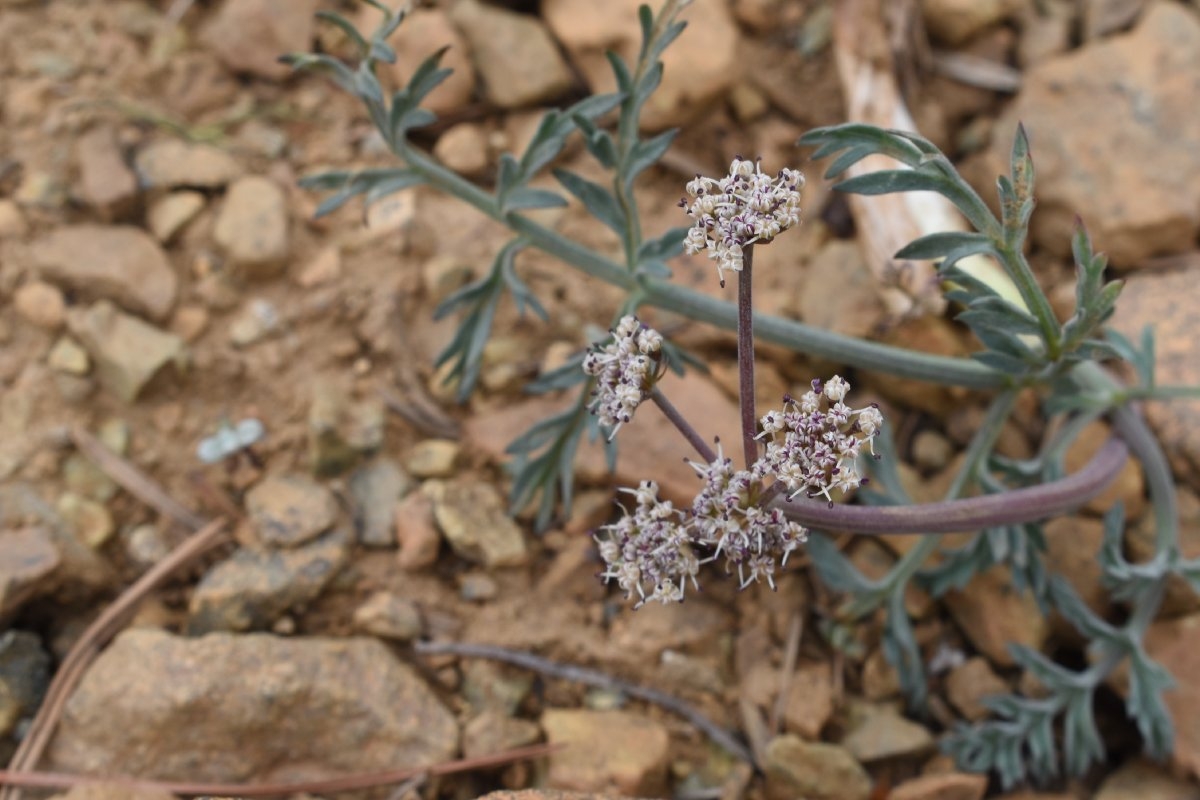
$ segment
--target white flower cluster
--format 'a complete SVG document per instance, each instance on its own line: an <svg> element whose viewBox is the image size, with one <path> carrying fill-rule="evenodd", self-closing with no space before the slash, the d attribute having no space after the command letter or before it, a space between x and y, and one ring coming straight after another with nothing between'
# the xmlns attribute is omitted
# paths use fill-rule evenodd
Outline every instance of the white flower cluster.
<svg viewBox="0 0 1200 800"><path fill-rule="evenodd" d="M807 540L807 529L787 519L779 509L761 509L754 503L763 485L746 470L734 471L731 460L719 455L711 464L691 464L705 480L705 487L696 497L691 511L676 509L671 502L657 499L658 485L652 481L643 481L637 490L623 490L636 496L636 508L617 522L601 528L597 535L599 552L606 565L604 580L616 580L628 599L637 595L639 607L647 602L682 602L687 581L698 589L696 576L702 564L724 558L727 572L736 570L742 588L764 578L773 589L776 564L785 565L789 554ZM701 561L696 552L711 553Z"/></svg>
<svg viewBox="0 0 1200 800"><path fill-rule="evenodd" d="M601 424L610 429L610 439L622 425L630 421L639 404L647 397L655 382L661 377L664 367L661 350L663 341L661 334L643 325L634 316L628 315L620 320L607 344L597 345L586 354L582 365L585 372L597 378L590 409L598 416Z"/></svg>
<svg viewBox="0 0 1200 800"><path fill-rule="evenodd" d="M623 489L636 497L636 505L632 513L627 513L617 522L601 529L606 535L597 537L599 551L607 570L601 575L606 582L615 579L628 598L638 595L638 606L653 601L667 603L683 601L686 580L690 579L695 587L700 561L693 551L684 515L669 502L657 499L658 485L653 481L643 481L637 490Z"/></svg>
<svg viewBox="0 0 1200 800"><path fill-rule="evenodd" d="M707 252L709 258L716 260L719 276L724 287L724 270L741 271L743 266L743 248L751 244L769 242L782 231L799 224L801 191L806 180L798 170L782 169L775 178L761 172L758 161L750 161L738 157L732 162L728 176L720 180L698 176L687 184L686 190L692 202L682 198L679 203L695 221L685 240L685 251L690 254Z"/></svg>
<svg viewBox="0 0 1200 800"><path fill-rule="evenodd" d="M807 540L807 529L787 519L779 508L762 508L757 502L764 486L756 464L753 470L735 470L731 459L724 457L719 448L717 458L709 464L689 462L705 481L705 486L693 501L691 527L695 542L714 551L710 561L724 556L727 573L736 568L741 589L763 578L774 589L773 577L778 559L780 567L786 565L788 555Z"/></svg>
<svg viewBox="0 0 1200 800"><path fill-rule="evenodd" d="M804 491L811 496L823 496L831 502L830 490L837 489L844 493L858 488L864 480L858 471L857 460L864 444L869 446L873 455L873 440L882 423L882 415L875 405L853 410L843 402L850 387L845 380L836 375L825 383L814 379L811 389L798 400L786 396L783 411L770 411L759 420L763 431L758 438L766 440L766 451L759 462L765 472L772 475L786 486L791 498Z"/></svg>
<svg viewBox="0 0 1200 800"><path fill-rule="evenodd" d="M636 497L636 509L596 533L600 554L606 565L604 580L616 580L628 598L638 595L638 606L650 601L681 602L689 579L696 588L699 565L723 558L727 572L737 572L741 588L763 579L773 588L776 569L785 565L789 555L807 540L807 528L788 519L780 508L762 502L772 479L781 484L792 497L802 492L832 500L830 490L850 491L863 483L856 461L864 444L870 448L883 420L875 405L853 410L843 402L850 385L837 375L824 383L817 379L799 401L786 397L784 410L768 412L761 420L767 451L747 469L738 470L719 448L711 463L689 462L705 482L688 511L658 499L658 485L645 480L637 490L623 489Z"/></svg>

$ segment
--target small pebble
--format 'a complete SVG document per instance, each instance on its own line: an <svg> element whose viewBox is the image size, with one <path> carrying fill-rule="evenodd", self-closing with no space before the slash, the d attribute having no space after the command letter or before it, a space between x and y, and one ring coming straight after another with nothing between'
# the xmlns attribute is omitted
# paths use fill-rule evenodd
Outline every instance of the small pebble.
<svg viewBox="0 0 1200 800"><path fill-rule="evenodd" d="M78 376L87 374L91 367L90 359L86 351L79 344L69 337L63 335L53 346L47 357L47 364L57 371Z"/></svg>
<svg viewBox="0 0 1200 800"><path fill-rule="evenodd" d="M456 462L461 451L461 445L456 441L441 439L431 439L420 442L410 451L405 465L410 474L420 479L449 477L453 475Z"/></svg>

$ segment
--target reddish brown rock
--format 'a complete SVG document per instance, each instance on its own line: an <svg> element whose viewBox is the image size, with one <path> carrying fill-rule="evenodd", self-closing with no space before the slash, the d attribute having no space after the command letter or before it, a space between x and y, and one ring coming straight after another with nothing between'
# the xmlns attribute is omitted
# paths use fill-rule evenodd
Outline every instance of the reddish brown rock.
<svg viewBox="0 0 1200 800"><path fill-rule="evenodd" d="M987 776L978 774L944 773L923 776L906 781L895 787L888 796L888 800L982 800L987 788Z"/></svg>
<svg viewBox="0 0 1200 800"><path fill-rule="evenodd" d="M663 54L664 72L662 84L651 97L642 112L642 127L655 130L685 123L716 103L738 79L741 65L737 57L739 31L725 0L697 0L679 14L689 24L683 33ZM598 93L614 91L615 81L604 51L612 50L620 54L632 68L641 40L637 11L639 0L622 0L616 3L597 4L586 0L548 0L543 7L544 16L576 66L585 76L592 91Z"/></svg>
<svg viewBox="0 0 1200 800"><path fill-rule="evenodd" d="M580 791L616 791L636 795L654 796L665 790L669 739L666 728L658 721L630 711L598 711L569 709L546 709L541 720L549 745L561 744L566 746L549 756L548 782L552 787Z"/></svg>
<svg viewBox="0 0 1200 800"><path fill-rule="evenodd" d="M86 297L111 299L128 310L162 321L170 312L176 299L177 279L160 245L141 229L129 226L104 226L84 224L60 227L35 242L30 250L34 263L44 278L79 292Z"/></svg>
<svg viewBox="0 0 1200 800"><path fill-rule="evenodd" d="M412 669L399 661L383 644L371 639L280 638L275 636L214 634L190 640L152 629L132 629L121 634L92 664L68 703L46 758L47 769L87 774L120 774L153 779L234 782L286 781L425 765L452 758L458 747L458 727L453 717Z"/></svg>
<svg viewBox="0 0 1200 800"><path fill-rule="evenodd" d="M766 777L767 796L772 800L792 800L801 796L809 800L866 800L871 796L872 781L858 761L844 748L830 744L806 742L791 734L775 738L768 746L763 767Z"/></svg>
<svg viewBox="0 0 1200 800"><path fill-rule="evenodd" d="M1167 695L1165 704L1175 730L1175 739L1172 760L1175 767L1195 777L1200 777L1200 684L1188 678L1200 673L1200 614L1172 620L1154 623L1148 631L1144 641L1148 655L1176 678L1176 685ZM1127 692L1127 681L1122 677L1114 683L1122 694Z"/></svg>
<svg viewBox="0 0 1200 800"><path fill-rule="evenodd" d="M1107 252L1116 267L1140 267L1148 256L1192 249L1200 222L1200 184L1191 178L1200 168L1200 116L1194 112L1195 85L1200 78L1200 20L1194 11L1173 2L1154 3L1130 33L1096 41L1069 54L1036 63L1025 74L1021 93L997 122L988 174L1007 173L1008 156L1018 120L1029 133L1037 176L1038 207L1032 219L1032 240L1054 253L1068 255L1076 216L1083 217L1098 250Z"/></svg>
<svg viewBox="0 0 1200 800"><path fill-rule="evenodd" d="M226 66L232 70L271 79L283 79L291 73L290 67L279 62L279 55L308 51L311 44L317 0L226 0L201 35L202 41L212 49Z"/></svg>
<svg viewBox="0 0 1200 800"><path fill-rule="evenodd" d="M106 127L98 127L87 132L76 142L76 157L79 169L79 193L84 202L93 208L104 221L111 221L128 213L136 203L138 192L138 183L136 177L125 161L113 130Z"/></svg>
<svg viewBox="0 0 1200 800"><path fill-rule="evenodd" d="M949 699L964 717L971 721L977 721L989 716L991 712L983 705L982 700L989 696L1004 694L1008 692L1008 686L991 668L986 659L979 657L973 657L951 671L946 679L946 688Z"/></svg>
<svg viewBox="0 0 1200 800"><path fill-rule="evenodd" d="M1200 262L1184 269L1131 276L1127 282L1112 320L1112 326L1136 342L1140 340L1144 328L1149 325L1155 329L1155 378L1159 385L1200 385L1200 362L1195 355L1195 344L1200 338L1200 314L1193 299L1197 283L1200 279ZM1145 413L1177 470L1200 478L1200 400L1177 400L1144 404Z"/></svg>
<svg viewBox="0 0 1200 800"><path fill-rule="evenodd" d="M451 18L469 43L477 70L483 80L485 93L491 101L503 108L517 108L557 98L571 87L574 77L549 32L539 18L473 0L458 0L450 10Z"/></svg>
<svg viewBox="0 0 1200 800"><path fill-rule="evenodd" d="M1123 502L1125 520L1133 520L1140 516L1146 506L1144 479L1140 463L1136 458L1129 458L1111 485L1084 507L1087 511L1102 516L1118 501ZM1064 457L1064 468L1069 473L1073 473L1084 467L1112 435L1110 427L1103 422L1097 421L1087 426L1068 449Z"/></svg>
<svg viewBox="0 0 1200 800"><path fill-rule="evenodd" d="M947 607L963 632L977 649L994 663L1003 666L1011 666L1015 663L1008 649L1009 645L1015 643L1039 650L1049 634L1049 624L1029 592L1020 592L1014 587L1006 568L994 567L980 575L963 589L948 594Z"/></svg>

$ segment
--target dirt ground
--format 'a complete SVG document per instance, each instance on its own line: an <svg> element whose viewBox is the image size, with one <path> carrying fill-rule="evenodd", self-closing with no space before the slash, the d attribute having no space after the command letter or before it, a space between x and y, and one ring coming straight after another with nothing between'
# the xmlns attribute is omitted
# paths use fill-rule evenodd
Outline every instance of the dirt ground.
<svg viewBox="0 0 1200 800"><path fill-rule="evenodd" d="M667 692L755 744L787 731L806 741L843 743L869 719L883 740L863 760L872 797L999 797L997 785L958 774L936 748L936 737L964 718L964 697L1020 685L1020 673L979 653L967 618L915 591L909 603L925 653L955 662L933 678L931 714L904 722L895 676L881 657L877 626L864 624L840 650L827 639L836 601L796 558L773 593L711 579L696 602L635 612L595 577L600 568L587 532L611 517L614 480L585 469L572 516L538 536L527 512L518 515L520 553L510 561L441 544L430 502L389 496L380 541L363 541L364 507L377 498L354 477L381 461L399 467L412 498L436 495L421 483L463 488L486 525L489 498L508 493L502 445L521 431L500 424L515 407L535 419L549 407L524 395L521 386L586 341L589 326L605 327L621 296L535 252L520 256L519 271L550 312L546 323L502 303L476 395L459 405L432 364L455 330L455 317L434 321L433 310L452 290L481 275L507 237L504 228L426 187L394 197L366 215L357 203L314 220L320 196L297 187L298 178L321 168L392 164L357 102L315 76L291 76L257 52L238 65L209 32L224 3L0 0L0 480L14 492L33 492L86 551L80 571L59 566L0 597L0 624L35 635L52 674L86 627L116 596L184 539L185 529L103 476L78 450L74 430L93 434L202 519L230 519L231 541L194 561L141 604L134 626L197 634L196 586L216 565L264 545L248 494L271 476L305 475L336 498L330 528L355 532L330 555L331 575L248 623L228 622L217 598L211 630L267 630L280 638L378 636L464 725L483 716L479 694L515 692L500 724L476 723L475 751L590 736L608 766L580 766L563 757L426 781L409 792L459 798L530 786L693 798L768 796L769 786L678 716L615 692L473 659L414 653L413 637L482 642L588 667ZM830 42L831 3L737 0L731 4L742 76L689 118L665 162L645 175L639 195L648 232L683 223L675 203L691 173L720 174L733 153L760 154L771 167L801 163L791 144L804 129L843 121L847 112ZM972 345L948 320L902 321L884 307L856 250L854 216L811 169L806 226L789 253L765 256L785 266L762 293L771 312L800 316L836 306L854 332L958 354ZM890 53L919 127L966 164L977 164L1012 93L982 87L993 74L935 72L931 53L951 51L1010 66L1031 35L1012 11L959 42L906 2L893 12L907 24ZM983 407L983 398L851 375L868 396L889 402L914 486L922 496L936 496ZM522 142L541 108L582 97L588 72L573 62L569 86L548 100L505 108L478 84L418 141L477 170L472 178L488 185L499 149ZM662 315L672 337L709 359L714 372L703 381L717 409L736 402L732 337ZM1103 714L1113 763L1044 797L1087 797L1138 750L1114 695ZM759 393L780 394L806 382L814 365L765 347ZM226 425L259 421L265 433L252 449L204 463L197 450ZM610 251L615 241L576 205L545 217L561 232ZM108 244L143 271L117 282L78 266ZM845 539L860 568L882 570L897 557L896 547ZM0 743L0 763L8 761L37 708L18 708ZM622 771L609 748L625 735L657 754ZM0 549L34 523L12 503L0 518ZM1004 447L1014 456L1033 452L1036 425L1013 425ZM1067 274L1068 259L1038 249L1033 258L1054 284ZM632 733L612 718L554 718L555 711L632 711ZM678 276L718 293L708 264L679 263ZM964 661L981 681L981 689L953 689L949 678ZM343 54L345 38L317 27L310 44ZM586 174L599 174L576 147L561 162ZM327 764L274 776L316 778L338 770ZM403 634L387 627L414 608L419 620ZM465 149L437 141L466 125ZM506 6L538 20L539 3L513 2ZM247 30L268 51L278 30ZM143 326L118 331L99 309ZM246 217L226 213L244 188ZM282 244L263 243L282 214ZM357 13L352 3L320 2L319 7ZM102 238L116 227L138 242ZM262 176L274 189L257 190L247 176ZM921 775L928 783L891 790ZM169 150L171 142L212 150ZM53 764L73 763L56 749Z"/></svg>

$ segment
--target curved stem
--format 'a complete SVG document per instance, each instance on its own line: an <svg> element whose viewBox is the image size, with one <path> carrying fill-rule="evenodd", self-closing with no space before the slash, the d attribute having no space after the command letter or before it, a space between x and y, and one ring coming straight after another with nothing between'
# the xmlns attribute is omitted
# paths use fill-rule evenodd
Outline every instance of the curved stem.
<svg viewBox="0 0 1200 800"><path fill-rule="evenodd" d="M1156 540L1156 552L1177 551L1179 518L1173 478L1169 464L1157 440L1145 421L1134 407L1126 405L1112 410L1113 428L1128 445L1130 450L1140 460L1155 516ZM1120 390L1120 383L1096 363L1086 362L1074 368L1070 374L1072 379L1085 389L1107 391Z"/></svg>
<svg viewBox="0 0 1200 800"><path fill-rule="evenodd" d="M1041 485L1012 490L1002 494L924 504L872 507L835 505L811 500L776 501L788 517L807 526L869 534L915 534L960 532L983 528L1032 522L1075 510L1104 491L1123 468L1128 455L1128 448L1119 438L1111 438L1097 453L1087 466L1066 478Z"/></svg>

